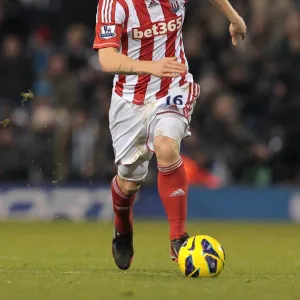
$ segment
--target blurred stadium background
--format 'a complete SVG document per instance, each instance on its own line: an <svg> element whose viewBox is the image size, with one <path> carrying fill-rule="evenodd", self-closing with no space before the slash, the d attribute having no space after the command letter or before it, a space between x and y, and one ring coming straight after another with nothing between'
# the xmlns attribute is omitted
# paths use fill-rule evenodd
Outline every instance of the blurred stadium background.
<svg viewBox="0 0 300 300"><path fill-rule="evenodd" d="M203 89L192 120L192 137L184 141L182 149L191 187L190 202L190 217L223 218L300 219L300 206L297 191L300 181L300 20L300 1L278 0L232 0L233 4L246 19L249 30L248 39L236 48L232 47L228 32L228 21L206 0L190 0L185 27L185 46L191 70ZM1 44L0 63L0 171L2 216L19 215L42 217L50 211L64 210L63 215L72 213L96 218L102 216L111 217L109 183L116 171L108 126L108 112L110 103L111 77L103 74L99 67L97 55L91 48L94 35L96 0L83 1L53 0L1 0L0 5L0 39ZM137 215L148 217L163 215L156 189L156 163L153 159L146 185L136 207Z"/></svg>

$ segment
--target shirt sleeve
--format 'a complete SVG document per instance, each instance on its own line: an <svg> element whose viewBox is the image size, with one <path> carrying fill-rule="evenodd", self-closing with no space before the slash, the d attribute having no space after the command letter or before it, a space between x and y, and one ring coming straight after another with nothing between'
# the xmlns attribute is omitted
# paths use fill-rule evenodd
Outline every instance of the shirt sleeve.
<svg viewBox="0 0 300 300"><path fill-rule="evenodd" d="M96 19L95 36L93 47L96 50L103 48L111 47L115 48L119 50L120 48L122 32L125 21L126 16L124 8L121 6L117 0L99 0L97 11Z"/></svg>

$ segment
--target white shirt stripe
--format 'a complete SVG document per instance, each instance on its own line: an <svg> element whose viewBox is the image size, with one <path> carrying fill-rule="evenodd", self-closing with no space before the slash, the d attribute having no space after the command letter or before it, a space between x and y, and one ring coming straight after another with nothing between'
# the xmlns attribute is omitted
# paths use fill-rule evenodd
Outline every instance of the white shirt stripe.
<svg viewBox="0 0 300 300"><path fill-rule="evenodd" d="M154 50L152 54L152 59L153 61L157 61L165 57L167 35L156 37L154 39ZM147 88L146 94L146 98L148 98L154 95L158 92L156 87L160 88L161 83L161 79L157 77L153 76L151 76L151 78ZM147 6L148 12L152 22L156 22L160 21L163 15L163 12L160 4L158 4L158 5L151 8L150 9L148 4ZM155 51L155 49L160 49L159 51Z"/></svg>

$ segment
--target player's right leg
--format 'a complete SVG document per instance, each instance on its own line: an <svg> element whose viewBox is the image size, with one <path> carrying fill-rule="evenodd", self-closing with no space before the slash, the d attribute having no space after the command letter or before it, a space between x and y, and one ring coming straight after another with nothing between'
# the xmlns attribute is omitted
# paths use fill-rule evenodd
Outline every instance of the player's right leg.
<svg viewBox="0 0 300 300"><path fill-rule="evenodd" d="M132 165L126 166L119 165L118 174L114 178L111 185L112 192L113 208L115 215L114 221L115 229L112 244L112 249L113 257L118 268L125 270L130 267L134 253L133 240L133 230L132 209L136 196L136 194L140 188L144 178L147 174L148 166L148 161L141 161L139 160Z"/></svg>
<svg viewBox="0 0 300 300"><path fill-rule="evenodd" d="M118 166L118 174L114 178L111 185L112 193L113 207L115 215L114 224L115 222L115 229L112 246L113 257L118 268L125 270L129 268L134 254L133 241L132 208L137 193L148 172L148 165L151 158L152 154L148 152L146 145L146 138L147 128L146 128L144 107L135 105L113 96L109 114L110 128L115 154L115 161Z"/></svg>

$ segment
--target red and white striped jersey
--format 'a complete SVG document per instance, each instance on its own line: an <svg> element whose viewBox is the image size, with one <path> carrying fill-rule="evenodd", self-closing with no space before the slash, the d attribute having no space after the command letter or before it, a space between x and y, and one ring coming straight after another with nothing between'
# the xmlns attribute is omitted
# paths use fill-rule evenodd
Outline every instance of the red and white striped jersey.
<svg viewBox="0 0 300 300"><path fill-rule="evenodd" d="M97 49L109 47L113 47L132 59L139 60L155 61L163 58L176 56L179 62L188 65L184 50L182 35L182 28L185 16L185 6L186 0L99 0L97 11L96 24L96 35L93 48ZM193 83L193 77L189 72L177 78L159 78L149 75L115 75L113 93L121 98L139 104L143 104L144 100L154 96L158 99L167 96L170 90L175 87L181 86L188 82Z"/></svg>

